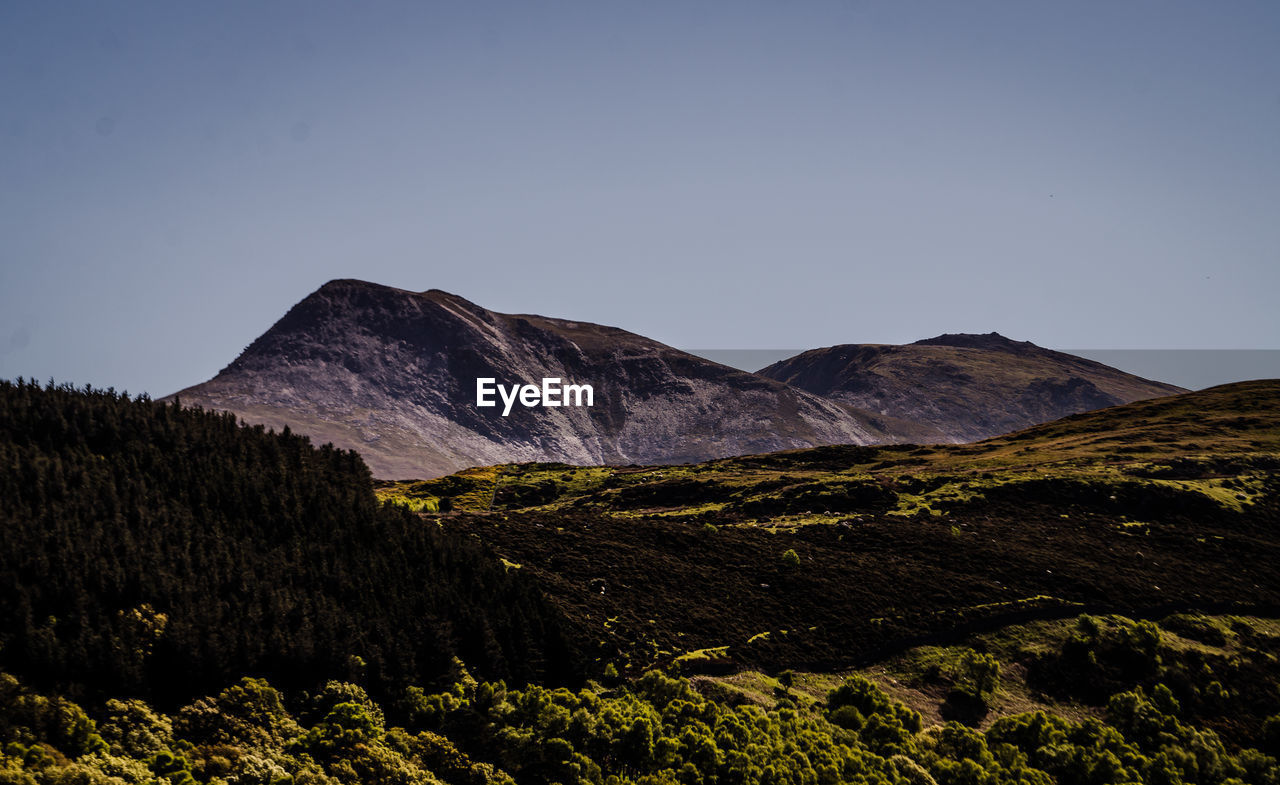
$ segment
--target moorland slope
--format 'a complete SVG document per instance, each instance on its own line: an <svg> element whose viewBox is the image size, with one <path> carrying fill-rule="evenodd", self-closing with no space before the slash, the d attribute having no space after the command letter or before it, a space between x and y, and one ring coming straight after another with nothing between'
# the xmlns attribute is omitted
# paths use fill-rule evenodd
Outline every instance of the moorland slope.
<svg viewBox="0 0 1280 785"><path fill-rule="evenodd" d="M379 494L434 517L447 529L474 534L539 581L580 630L642 667L700 650L714 650L720 666L839 668L874 657L908 641L1031 617L1073 615L1083 609L1135 613L1182 608L1280 608L1280 577L1272 567L1279 556L1280 381L1230 385L1088 413L973 445L826 447L720 460L682 467L574 467L563 465L510 465L477 469L429 482L383 484Z"/></svg>

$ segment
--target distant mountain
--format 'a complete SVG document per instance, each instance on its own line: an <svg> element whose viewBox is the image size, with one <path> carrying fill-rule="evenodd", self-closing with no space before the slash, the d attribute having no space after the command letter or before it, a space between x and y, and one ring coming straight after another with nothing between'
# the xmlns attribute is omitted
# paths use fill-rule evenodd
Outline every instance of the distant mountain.
<svg viewBox="0 0 1280 785"><path fill-rule="evenodd" d="M994 334L947 334L905 345L849 344L807 351L764 368L759 374L822 396L887 416L919 422L937 428L950 441L974 441L1010 432L1070 415L1134 401L1185 392L1182 388L1137 377L1103 364Z"/></svg>
<svg viewBox="0 0 1280 785"><path fill-rule="evenodd" d="M864 412L763 377L722 366L617 328L532 315L499 314L439 289L419 293L353 280L335 280L301 301L212 380L177 392L182 404L231 411L247 421L307 434L317 441L359 451L376 476L386 478L433 477L471 466L520 461L560 461L583 464L676 463L823 444L937 441L943 436L929 427ZM489 376L502 385L539 384L546 377L594 387L592 407L527 408L517 403L506 417L499 407L476 407L476 380Z"/></svg>

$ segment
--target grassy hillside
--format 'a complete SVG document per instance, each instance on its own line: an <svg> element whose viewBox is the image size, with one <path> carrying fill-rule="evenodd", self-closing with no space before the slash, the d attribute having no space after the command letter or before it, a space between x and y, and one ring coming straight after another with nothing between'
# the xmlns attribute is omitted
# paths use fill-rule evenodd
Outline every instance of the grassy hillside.
<svg viewBox="0 0 1280 785"><path fill-rule="evenodd" d="M1185 486L1223 499L1224 494L1209 490L1222 483L1194 483L1190 481L1239 477L1260 479L1280 466L1280 381L1265 380L1233 384L1084 413L969 445L853 447L835 446L726 459L688 466L575 467L564 464L514 464L464 472L431 481L377 482L380 497L403 502L432 500L456 511L563 509L597 503L611 515L638 509L669 509L685 514L704 511L691 502L715 505L713 487L736 499L764 498L808 480L843 478L877 480L881 485L906 477L952 476L976 489L986 473L999 472L1003 481L1060 475L1077 479L1131 477L1184 480ZM630 500L651 495L656 505L637 508ZM682 480L696 480L701 492ZM732 512L732 504L714 510Z"/></svg>
<svg viewBox="0 0 1280 785"><path fill-rule="evenodd" d="M490 467L431 481L380 484L379 495L431 515L447 529L473 534L490 544L508 565L536 576L605 660L619 654L634 670L706 650L705 667L843 667L873 658L908 643L1020 619L1074 615L1081 610L1136 611L1280 607L1277 474L1280 463L1280 382L1251 382L1089 413L974 445L944 446L832 447L737 458L681 467L576 467L541 464Z"/></svg>

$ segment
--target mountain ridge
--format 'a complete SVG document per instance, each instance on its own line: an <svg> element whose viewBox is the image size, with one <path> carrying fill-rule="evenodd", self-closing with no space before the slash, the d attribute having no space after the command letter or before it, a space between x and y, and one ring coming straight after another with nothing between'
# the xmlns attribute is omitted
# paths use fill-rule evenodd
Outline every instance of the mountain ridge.
<svg viewBox="0 0 1280 785"><path fill-rule="evenodd" d="M986 334L945 334L907 344L845 344L809 350L761 369L758 374L870 411L929 424L943 433L948 441L978 441L1077 413L1185 391L1179 387L1137 377L1098 362L1044 348L1027 341L1015 341L995 332Z"/></svg>
<svg viewBox="0 0 1280 785"><path fill-rule="evenodd" d="M439 289L415 292L352 279L335 279L297 303L212 379L173 394L184 403L231 411L247 421L292 430L360 452L378 477L419 477L446 474L468 466L531 460L556 460L574 463L677 463L738 454L834 443L868 443L941 438L933 429L856 409L763 377L720 365L615 327L530 314L501 314ZM593 408L514 409L508 417L475 407L475 378L494 377L501 383L535 383L543 377L594 385L596 401Z"/></svg>

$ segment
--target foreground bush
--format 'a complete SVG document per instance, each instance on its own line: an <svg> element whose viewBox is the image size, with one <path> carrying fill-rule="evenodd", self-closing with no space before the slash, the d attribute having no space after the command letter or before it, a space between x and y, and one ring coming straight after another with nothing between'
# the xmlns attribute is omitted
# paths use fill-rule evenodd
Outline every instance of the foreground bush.
<svg viewBox="0 0 1280 785"><path fill-rule="evenodd" d="M410 688L395 706L381 706L353 682L329 682L314 694L286 697L261 679L246 679L166 716L140 700L108 700L94 719L72 701L36 694L10 676L0 677L0 783L142 783L251 785L392 783L400 785L829 785L840 783L1091 785L1142 783L1149 785L1276 785L1280 780L1276 759L1257 749L1229 750L1213 731L1197 728L1179 719L1180 707L1168 688L1138 689L1111 696L1105 719L1074 721L1040 711L1001 718L984 733L955 722L924 728L918 713L891 699L873 683L856 675L828 693L825 702L802 709L786 696L772 706L730 705L703 697L688 682L653 671L617 689L510 688L501 682L476 681L455 661L455 683L442 693Z"/></svg>

